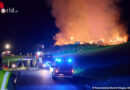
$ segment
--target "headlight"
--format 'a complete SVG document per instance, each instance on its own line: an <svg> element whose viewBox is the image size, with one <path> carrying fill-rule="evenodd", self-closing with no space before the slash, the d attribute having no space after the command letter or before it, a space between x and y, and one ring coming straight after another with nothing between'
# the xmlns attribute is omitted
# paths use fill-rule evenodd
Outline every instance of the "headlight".
<svg viewBox="0 0 130 90"><path fill-rule="evenodd" d="M12 68L16 68L16 65L14 64L12 64Z"/></svg>
<svg viewBox="0 0 130 90"><path fill-rule="evenodd" d="M46 67L46 64L43 64L43 67Z"/></svg>
<svg viewBox="0 0 130 90"><path fill-rule="evenodd" d="M53 72L54 69L52 68L50 68L50 72Z"/></svg>

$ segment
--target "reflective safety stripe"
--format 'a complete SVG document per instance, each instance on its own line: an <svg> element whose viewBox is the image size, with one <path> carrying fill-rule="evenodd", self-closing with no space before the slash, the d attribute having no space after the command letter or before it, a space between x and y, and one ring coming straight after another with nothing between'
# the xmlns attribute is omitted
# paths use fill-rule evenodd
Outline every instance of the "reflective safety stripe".
<svg viewBox="0 0 130 90"><path fill-rule="evenodd" d="M6 90L6 87L5 89L7 80L9 73L10 72L6 72L4 76L3 82L2 83L1 90Z"/></svg>

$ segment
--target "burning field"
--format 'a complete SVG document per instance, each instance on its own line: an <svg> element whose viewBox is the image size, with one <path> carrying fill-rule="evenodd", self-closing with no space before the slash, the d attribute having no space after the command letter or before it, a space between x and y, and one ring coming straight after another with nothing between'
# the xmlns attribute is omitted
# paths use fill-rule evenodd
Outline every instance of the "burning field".
<svg viewBox="0 0 130 90"><path fill-rule="evenodd" d="M121 9L117 7L116 3L120 2L122 0L53 0L51 1L52 11L52 15L55 17L56 21L56 25L60 31L53 37L56 41L55 45L64 45L77 43L84 44L88 43L91 44L108 45L112 45L124 43L128 41L128 37L126 25L120 22L120 15Z"/></svg>

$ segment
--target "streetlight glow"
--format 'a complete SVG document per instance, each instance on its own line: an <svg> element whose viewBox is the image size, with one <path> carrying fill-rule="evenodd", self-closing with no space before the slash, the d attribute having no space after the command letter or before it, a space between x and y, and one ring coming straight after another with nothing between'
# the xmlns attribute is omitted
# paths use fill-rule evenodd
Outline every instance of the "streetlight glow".
<svg viewBox="0 0 130 90"><path fill-rule="evenodd" d="M6 49L10 49L10 45L8 44L6 44L5 47Z"/></svg>

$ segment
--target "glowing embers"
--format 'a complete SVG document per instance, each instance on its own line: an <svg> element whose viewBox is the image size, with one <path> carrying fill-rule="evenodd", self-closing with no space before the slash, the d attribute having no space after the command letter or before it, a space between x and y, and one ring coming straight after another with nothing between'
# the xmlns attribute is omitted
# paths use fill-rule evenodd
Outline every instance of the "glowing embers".
<svg viewBox="0 0 130 90"><path fill-rule="evenodd" d="M69 45L69 44L81 44L82 45L82 44L90 44L90 45L93 45L94 44L94 45L116 45L116 44L122 44L122 43L126 43L128 41L128 36L127 35L123 37L121 37L118 35L116 37L111 37L109 39L102 38L98 40L90 40L90 41L84 40L82 41L82 40L70 40L69 42L67 39L66 41L58 42L56 43L56 45ZM73 39L74 37L71 37L71 39ZM68 41L68 42L67 42Z"/></svg>

